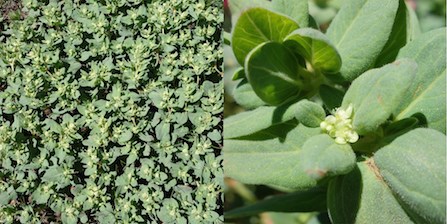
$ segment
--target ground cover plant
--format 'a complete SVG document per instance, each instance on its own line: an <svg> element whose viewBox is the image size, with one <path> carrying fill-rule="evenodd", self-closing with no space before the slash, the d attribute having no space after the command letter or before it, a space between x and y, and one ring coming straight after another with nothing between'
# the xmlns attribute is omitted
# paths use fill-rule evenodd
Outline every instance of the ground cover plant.
<svg viewBox="0 0 447 224"><path fill-rule="evenodd" d="M222 65L221 30L223 19L222 1L187 0L153 1L131 0L70 0L66 1L46 0L23 0L19 16L0 16L0 223L222 223L222 193L221 140L223 101L221 75Z"/></svg>
<svg viewBox="0 0 447 224"><path fill-rule="evenodd" d="M231 77L238 83L232 93L235 101L247 111L226 118L224 122L224 158L225 176L245 184L266 185L283 193L252 204L225 212L225 218L230 222L263 212L311 212L323 215L327 212L331 223L445 223L446 217L446 103L446 27L424 32L420 31L418 20L413 11L403 0L346 0L328 27L321 28L309 13L309 2L302 0L262 0L228 1L232 14L232 30L224 36L240 66ZM324 219L314 218L312 223L325 223Z"/></svg>

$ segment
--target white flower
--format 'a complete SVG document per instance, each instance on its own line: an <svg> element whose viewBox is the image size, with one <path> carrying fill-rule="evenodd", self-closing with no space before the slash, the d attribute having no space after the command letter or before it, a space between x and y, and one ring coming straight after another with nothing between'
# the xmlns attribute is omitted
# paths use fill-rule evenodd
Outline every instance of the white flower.
<svg viewBox="0 0 447 224"><path fill-rule="evenodd" d="M352 121L353 112L353 108L351 104L350 104L347 109L338 108L330 115L325 118L320 124L321 129L333 138L334 138L336 143L341 144L352 143L356 142L359 138L358 134L353 130Z"/></svg>

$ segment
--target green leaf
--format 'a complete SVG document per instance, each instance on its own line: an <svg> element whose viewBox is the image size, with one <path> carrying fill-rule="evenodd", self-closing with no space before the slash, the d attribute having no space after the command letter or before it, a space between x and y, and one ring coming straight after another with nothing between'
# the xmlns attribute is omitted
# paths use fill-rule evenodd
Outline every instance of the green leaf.
<svg viewBox="0 0 447 224"><path fill-rule="evenodd" d="M341 106L343 100L344 94L342 91L331 86L325 85L321 85L319 91L320 96L324 104L328 110L332 110Z"/></svg>
<svg viewBox="0 0 447 224"><path fill-rule="evenodd" d="M423 219L423 223L444 223L446 218L446 151L446 136L436 130L419 128L411 131L397 138L390 144L379 150L374 157L381 174L385 180L397 197L405 206L410 216L416 220Z"/></svg>
<svg viewBox="0 0 447 224"><path fill-rule="evenodd" d="M406 4L407 12L407 43L408 43L413 40L422 33L420 26L420 24L417 16L414 10L408 5L410 4Z"/></svg>
<svg viewBox="0 0 447 224"><path fill-rule="evenodd" d="M278 105L296 96L300 93L300 88L303 84L299 79L298 73L302 70L297 59L294 54L281 44L274 42L268 42L258 46L250 52L245 63L245 72L248 80L256 94L264 101L272 105Z"/></svg>
<svg viewBox="0 0 447 224"><path fill-rule="evenodd" d="M308 8L308 1L306 0L273 0L272 3L272 7L274 11L281 13L288 16L296 21L300 26L301 27L307 27L309 23Z"/></svg>
<svg viewBox="0 0 447 224"><path fill-rule="evenodd" d="M254 109L267 104L261 99L257 96L250 84L249 84L247 79L243 79L238 83L233 92L234 98L235 100L238 104L246 109Z"/></svg>
<svg viewBox="0 0 447 224"><path fill-rule="evenodd" d="M250 216L269 211L274 212L301 212L326 211L326 193L325 189L320 189L316 188L311 190L297 192L274 196L268 198L251 205L246 206L225 212L225 219L230 219L234 218Z"/></svg>
<svg viewBox="0 0 447 224"><path fill-rule="evenodd" d="M391 191L382 180L371 160L357 163L357 166L349 174L342 176L338 176L329 183L328 191L327 204L332 223L413 223L393 195Z"/></svg>
<svg viewBox="0 0 447 224"><path fill-rule="evenodd" d="M403 99L414 79L417 67L413 60L403 59L392 64L388 64L380 68L367 71L354 81L348 90L343 100L342 107L347 108L349 104L352 104L354 110L353 127L356 132L361 135L369 132L373 132L394 113L398 105Z"/></svg>
<svg viewBox="0 0 447 224"><path fill-rule="evenodd" d="M413 129L418 125L420 121L415 117L411 117L393 122L383 128L384 134L384 136L388 136L390 135L397 134L403 131L408 131Z"/></svg>
<svg viewBox="0 0 447 224"><path fill-rule="evenodd" d="M236 80L245 78L245 72L243 68L240 68L236 70L233 75L232 80L234 81Z"/></svg>
<svg viewBox="0 0 447 224"><path fill-rule="evenodd" d="M55 192L53 190L45 191L44 191L43 187L39 186L32 194L31 196L33 201L37 204L43 204L47 203L47 202L51 195L51 194Z"/></svg>
<svg viewBox="0 0 447 224"><path fill-rule="evenodd" d="M217 130L213 130L213 131L208 133L207 136L207 137L213 141L218 142L220 142L222 138L222 134Z"/></svg>
<svg viewBox="0 0 447 224"><path fill-rule="evenodd" d="M399 51L402 47L406 45L408 39L407 37L408 33L407 28L409 28L407 24L407 8L406 4L404 0L399 0L399 5L394 22L390 36L387 42L383 48L376 61L374 67L380 67L393 61L394 61Z"/></svg>
<svg viewBox="0 0 447 224"><path fill-rule="evenodd" d="M62 179L64 179L64 170L62 167L56 166L54 167L50 167L45 173L42 178L43 181L46 182L52 182L56 183Z"/></svg>
<svg viewBox="0 0 447 224"><path fill-rule="evenodd" d="M306 188L315 186L318 180L328 176L344 174L350 171L353 167L355 163L355 156L349 145L340 145L335 143L333 139L326 135L321 135L310 137L320 132L319 128L314 129L306 128L301 125L291 129L291 123L283 123L243 138L235 140L228 140L224 142L225 169L226 175L244 183L253 184L266 184L295 189Z"/></svg>
<svg viewBox="0 0 447 224"><path fill-rule="evenodd" d="M66 62L70 65L67 71L67 73L71 73L74 74L82 67L81 63L80 63L74 59L70 60Z"/></svg>
<svg viewBox="0 0 447 224"><path fill-rule="evenodd" d="M325 134L320 134L322 135L313 136L304 143L300 156L301 168L312 178L318 180L328 176L334 176L348 173L352 170L356 162L355 154L349 144L338 144L329 136Z"/></svg>
<svg viewBox="0 0 447 224"><path fill-rule="evenodd" d="M248 111L237 114L227 118L224 121L224 138L229 139L249 135L267 128L276 124L282 123L293 119L295 115L297 106L296 104L287 104L279 107L267 106L263 106L251 111Z"/></svg>
<svg viewBox="0 0 447 224"><path fill-rule="evenodd" d="M347 80L352 81L363 72L367 70L373 65L386 43L390 35L394 22L399 3L397 0L347 0L342 7L330 25L326 33L328 37L337 48L343 62L341 69L341 75Z"/></svg>
<svg viewBox="0 0 447 224"><path fill-rule="evenodd" d="M317 30L310 28L301 28L293 32L284 39L284 45L303 56L306 60L310 62L315 70L320 70L324 73L335 73L339 71L341 67L342 63L340 56L335 48L324 34Z"/></svg>
<svg viewBox="0 0 447 224"><path fill-rule="evenodd" d="M296 106L297 107L295 117L299 122L308 127L319 127L320 123L325 119L326 115L326 114L323 108L319 105L318 104L308 100L304 99L300 101L299 101Z"/></svg>
<svg viewBox="0 0 447 224"><path fill-rule="evenodd" d="M127 142L131 139L133 135L131 131L129 130L125 130L120 136L118 140L118 142L122 144Z"/></svg>
<svg viewBox="0 0 447 224"><path fill-rule="evenodd" d="M4 206L10 203L10 201L17 198L17 194L13 186L10 186L10 187L6 189L2 192L0 192L0 205L3 206Z"/></svg>
<svg viewBox="0 0 447 224"><path fill-rule="evenodd" d="M233 30L232 43L233 51L239 64L243 65L246 57L252 49L265 42L274 41L280 42L291 32L299 28L298 24L291 19L287 17L262 8L252 8L243 12L239 18Z"/></svg>
<svg viewBox="0 0 447 224"><path fill-rule="evenodd" d="M231 45L231 34L227 32L224 31L223 33L224 43L226 45Z"/></svg>
<svg viewBox="0 0 447 224"><path fill-rule="evenodd" d="M78 223L77 220L78 222L78 217L76 215L72 214L67 214L65 211L61 213L61 220L63 223L70 224L74 224Z"/></svg>
<svg viewBox="0 0 447 224"><path fill-rule="evenodd" d="M85 51L81 53L81 58L79 60L83 62L89 59L92 55L93 54L89 51Z"/></svg>
<svg viewBox="0 0 447 224"><path fill-rule="evenodd" d="M442 28L428 32L423 34L403 48L399 53L398 58L410 58L415 60L418 64L418 71L412 85L401 99L400 104L396 112L396 119L400 119L411 116L416 113L422 113L426 118L429 127L445 133L446 129L446 110L445 106L446 100L446 37L446 29Z"/></svg>
<svg viewBox="0 0 447 224"><path fill-rule="evenodd" d="M337 13L337 9L331 6L328 7L327 3L323 3L323 5L321 5L321 3L317 1L309 1L309 13L310 19L314 19L314 23L321 24L329 24L336 15Z"/></svg>
<svg viewBox="0 0 447 224"><path fill-rule="evenodd" d="M254 7L263 7L261 8L271 9L271 2L266 0L246 0L242 1L238 0L229 0L228 2L232 17L231 19L232 19L233 24L237 21L241 13L249 8Z"/></svg>
<svg viewBox="0 0 447 224"><path fill-rule="evenodd" d="M302 162L300 153L304 142L312 136L320 133L320 128L309 128L299 125L295 127L289 123L282 123L272 130L266 129L243 139L233 139L225 140L223 152L224 158L225 175L243 183L272 185L294 189L302 189L316 186L317 181L309 176L301 167ZM270 138L266 139L267 135Z"/></svg>

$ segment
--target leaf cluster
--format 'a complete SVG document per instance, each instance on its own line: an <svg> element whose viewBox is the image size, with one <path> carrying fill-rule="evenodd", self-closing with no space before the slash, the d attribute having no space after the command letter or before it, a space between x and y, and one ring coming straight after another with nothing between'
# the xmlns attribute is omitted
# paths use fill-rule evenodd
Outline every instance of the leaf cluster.
<svg viewBox="0 0 447 224"><path fill-rule="evenodd" d="M229 1L235 24L227 39L240 66L232 78L240 81L233 93L236 100L246 111L225 119L224 126L225 175L247 184L265 185L297 192L269 199L259 204L237 209L229 212L229 218L251 215L264 211L281 211L273 205L283 201L297 201L294 210L284 204L284 212L328 211L332 222L337 223L443 223L446 217L445 187L445 129L446 29L442 28L423 33L419 29L418 19L405 1L393 0L349 0L344 3L326 31L321 31L308 10L307 1L299 0L290 1L276 0L270 1L254 0L250 1ZM317 207L312 204L315 197L320 199Z"/></svg>
<svg viewBox="0 0 447 224"><path fill-rule="evenodd" d="M221 1L185 0L160 1L124 0L83 1L75 0L64 1L24 0L22 12L27 16L23 19L0 22L0 137L0 223L47 223L51 222L76 223L96 222L101 223L135 223L140 222L161 223L215 223L221 221L222 157L220 153L222 123L220 115L223 110L221 72L222 56L220 28L223 21Z"/></svg>

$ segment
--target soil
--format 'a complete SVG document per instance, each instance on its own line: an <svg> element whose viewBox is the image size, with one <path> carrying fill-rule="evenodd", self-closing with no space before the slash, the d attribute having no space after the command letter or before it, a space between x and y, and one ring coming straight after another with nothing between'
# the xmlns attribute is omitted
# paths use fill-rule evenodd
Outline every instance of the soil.
<svg viewBox="0 0 447 224"><path fill-rule="evenodd" d="M22 5L20 0L0 0L0 14L5 20L9 20L9 13L12 12L19 10L22 8ZM23 17L23 14L20 15Z"/></svg>

